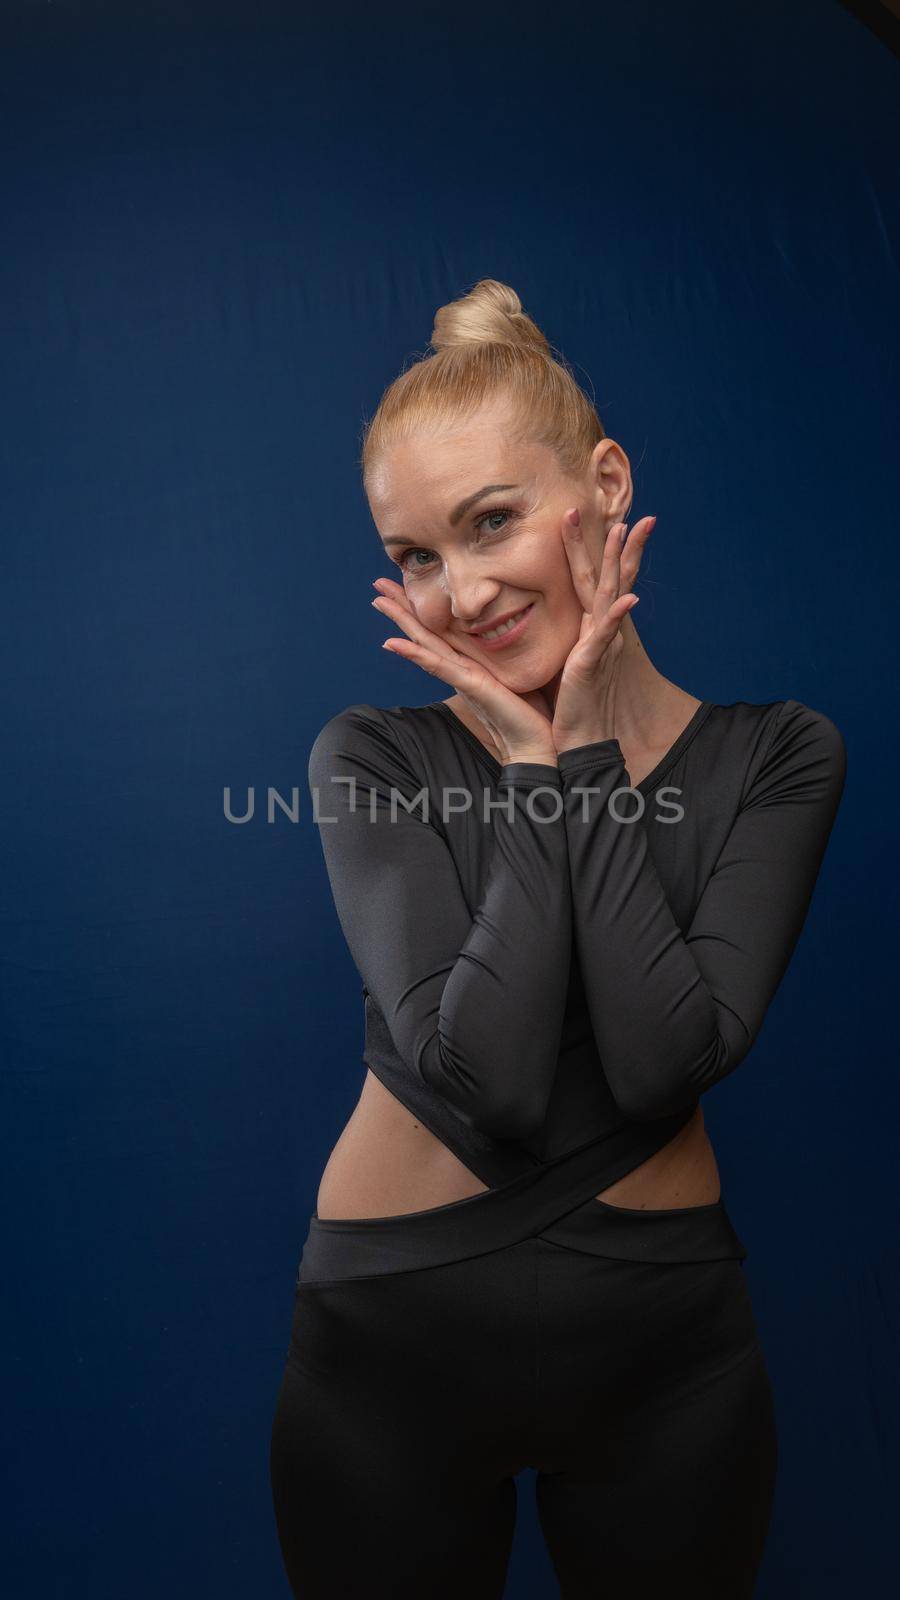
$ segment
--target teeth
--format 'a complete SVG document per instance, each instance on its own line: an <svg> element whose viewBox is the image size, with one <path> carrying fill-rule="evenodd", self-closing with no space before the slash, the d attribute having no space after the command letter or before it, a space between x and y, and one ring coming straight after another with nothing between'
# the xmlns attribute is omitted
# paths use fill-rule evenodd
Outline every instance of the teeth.
<svg viewBox="0 0 900 1600"><path fill-rule="evenodd" d="M511 630L511 628L515 627L528 608L527 607L494 630L487 631L480 636L485 639L494 639Z"/></svg>

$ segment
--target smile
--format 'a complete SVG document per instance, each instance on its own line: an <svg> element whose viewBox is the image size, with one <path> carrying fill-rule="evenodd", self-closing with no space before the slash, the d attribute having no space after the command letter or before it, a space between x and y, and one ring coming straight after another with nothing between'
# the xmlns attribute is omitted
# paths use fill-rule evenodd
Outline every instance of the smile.
<svg viewBox="0 0 900 1600"><path fill-rule="evenodd" d="M495 629L477 636L479 643L493 649L502 648L518 639L522 634L526 627L534 606L533 601L518 614Z"/></svg>

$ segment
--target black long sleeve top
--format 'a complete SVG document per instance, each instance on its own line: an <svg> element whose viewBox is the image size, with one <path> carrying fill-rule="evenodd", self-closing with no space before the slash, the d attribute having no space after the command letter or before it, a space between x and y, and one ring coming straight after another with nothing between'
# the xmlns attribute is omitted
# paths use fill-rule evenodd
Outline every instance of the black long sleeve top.
<svg viewBox="0 0 900 1600"><path fill-rule="evenodd" d="M591 1140L609 1137L616 1167L598 1167L598 1191L665 1144L690 1117L701 1095L733 1070L750 1050L800 934L843 789L846 761L843 737L827 716L791 699L764 704L703 702L652 773L632 787L618 739L600 741L561 753L557 766L498 762L444 702L385 709L358 703L332 717L314 741L309 760L309 784L337 914L364 989L366 1066L480 1179L492 1187Z"/></svg>

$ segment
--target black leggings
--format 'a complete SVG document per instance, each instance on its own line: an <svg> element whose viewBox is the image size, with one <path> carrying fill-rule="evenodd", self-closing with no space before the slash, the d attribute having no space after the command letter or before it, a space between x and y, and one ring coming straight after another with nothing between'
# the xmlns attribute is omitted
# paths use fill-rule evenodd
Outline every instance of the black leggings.
<svg viewBox="0 0 900 1600"><path fill-rule="evenodd" d="M771 1388L748 1291L741 1247L722 1204L639 1212L590 1200L540 1232L458 1259L421 1265L440 1227L463 1218L477 1239L480 1196L405 1218L312 1221L295 1295L290 1343L271 1434L271 1476L278 1536L294 1596L312 1600L501 1600L514 1527L518 1471L535 1467L538 1513L563 1600L691 1596L691 1600L741 1600L752 1595L771 1512L777 1457Z"/></svg>

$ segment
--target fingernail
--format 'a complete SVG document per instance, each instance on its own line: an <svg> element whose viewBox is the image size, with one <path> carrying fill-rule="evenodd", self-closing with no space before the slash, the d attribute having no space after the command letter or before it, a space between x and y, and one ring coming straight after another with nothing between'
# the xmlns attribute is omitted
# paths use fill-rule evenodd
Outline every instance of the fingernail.
<svg viewBox="0 0 900 1600"><path fill-rule="evenodd" d="M578 527L581 521L579 508L575 507L569 514L569 518L571 525Z"/></svg>

